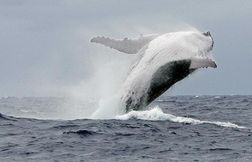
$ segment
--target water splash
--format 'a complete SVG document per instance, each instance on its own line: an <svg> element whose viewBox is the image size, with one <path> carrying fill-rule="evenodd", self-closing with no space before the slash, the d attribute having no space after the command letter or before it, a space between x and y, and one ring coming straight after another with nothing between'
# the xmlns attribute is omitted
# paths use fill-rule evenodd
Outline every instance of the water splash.
<svg viewBox="0 0 252 162"><path fill-rule="evenodd" d="M230 122L211 121L194 119L193 118L176 116L171 114L165 113L162 110L162 109L157 106L149 110L141 111L132 111L126 114L122 115L117 115L115 118L119 120L128 120L133 118L138 119L144 120L161 121L166 121L166 120L174 122L182 123L195 124L193 125L200 124L211 124L224 127L237 128L245 128L247 127L237 125Z"/></svg>
<svg viewBox="0 0 252 162"><path fill-rule="evenodd" d="M120 97L119 99L117 95L103 99L100 100L98 108L90 117L92 119L112 119L116 116L124 113L123 107L121 106L120 105Z"/></svg>

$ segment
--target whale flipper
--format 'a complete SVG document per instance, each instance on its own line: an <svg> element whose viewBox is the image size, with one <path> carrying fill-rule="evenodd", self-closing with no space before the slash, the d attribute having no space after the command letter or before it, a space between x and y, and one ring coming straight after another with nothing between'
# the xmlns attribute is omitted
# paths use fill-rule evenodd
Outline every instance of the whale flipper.
<svg viewBox="0 0 252 162"><path fill-rule="evenodd" d="M208 67L217 68L217 66L214 60L213 60L209 58L192 58L191 60L191 64L189 68L191 69L206 68Z"/></svg>
<svg viewBox="0 0 252 162"><path fill-rule="evenodd" d="M140 38L136 39L131 39L125 38L122 40L117 40L109 38L103 37L95 37L91 39L91 42L98 43L109 47L117 50L124 53L131 54L137 54L140 49L158 36L157 34L155 34L153 35L142 36L141 34Z"/></svg>

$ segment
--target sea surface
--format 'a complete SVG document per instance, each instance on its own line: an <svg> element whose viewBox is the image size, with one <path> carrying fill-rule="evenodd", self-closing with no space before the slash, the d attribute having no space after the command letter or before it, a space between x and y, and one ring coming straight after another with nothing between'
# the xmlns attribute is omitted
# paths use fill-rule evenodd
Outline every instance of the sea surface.
<svg viewBox="0 0 252 162"><path fill-rule="evenodd" d="M85 103L74 104L71 110L71 102L66 102L67 98L60 98L46 97L42 98L30 97L22 98L10 97L0 98L0 162L7 162L15 161L22 162L62 162L95 161L99 162L130 161L149 161L153 162L174 161L228 161L248 162L252 161L252 96L163 96L156 100L147 110L138 112L133 111L127 114L115 116L115 119L101 120L87 119L84 113L90 113L92 110L92 106L85 107Z"/></svg>

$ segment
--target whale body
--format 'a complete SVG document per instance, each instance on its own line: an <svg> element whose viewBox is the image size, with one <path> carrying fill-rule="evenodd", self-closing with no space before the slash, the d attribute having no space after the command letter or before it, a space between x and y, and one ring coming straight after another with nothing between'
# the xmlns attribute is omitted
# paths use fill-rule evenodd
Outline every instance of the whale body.
<svg viewBox="0 0 252 162"><path fill-rule="evenodd" d="M92 42L99 43L117 50L124 53L139 55L136 61L132 66L128 75L124 82L122 87L121 102L125 108L125 112L132 110L139 110L149 105L154 100L179 81L185 78L195 71L200 68L205 68L209 67L216 68L217 66L210 52L213 48L214 42L210 32L203 33L196 31L182 31L180 32L173 32L160 35L155 34L153 35L141 36L137 39L131 39L125 38L122 40L118 40L102 37L96 37L90 40Z"/></svg>

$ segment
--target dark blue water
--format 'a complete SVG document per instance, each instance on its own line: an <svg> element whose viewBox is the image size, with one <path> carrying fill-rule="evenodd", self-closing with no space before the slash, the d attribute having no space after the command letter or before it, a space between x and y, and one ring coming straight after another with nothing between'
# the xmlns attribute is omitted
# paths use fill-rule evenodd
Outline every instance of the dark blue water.
<svg viewBox="0 0 252 162"><path fill-rule="evenodd" d="M60 107L57 107L58 103L65 102L65 99L57 98L2 98L0 101L0 162L17 161L27 162L48 161L122 161L194 161L252 161L252 96L177 96L175 97L161 97L152 105L157 105L163 110L156 114L150 110L143 114L128 115L126 120L110 119L112 120L92 120L88 119L68 120L41 120L29 118L24 118L26 113L28 117L32 116L45 117L42 112L46 112L50 111L54 116L60 111ZM12 117L14 115L23 117Z"/></svg>

